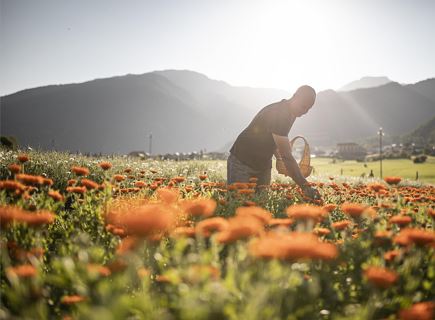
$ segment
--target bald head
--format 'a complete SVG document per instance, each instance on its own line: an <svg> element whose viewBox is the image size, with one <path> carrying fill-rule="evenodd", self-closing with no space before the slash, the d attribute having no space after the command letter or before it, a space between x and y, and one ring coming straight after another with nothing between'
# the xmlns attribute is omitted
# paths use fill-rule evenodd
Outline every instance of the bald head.
<svg viewBox="0 0 435 320"><path fill-rule="evenodd" d="M313 105L315 101L316 97L316 92L312 87L307 85L303 85L297 89L293 96L290 100L291 100L291 109L293 114L297 117L301 116L308 112L308 111Z"/></svg>
<svg viewBox="0 0 435 320"><path fill-rule="evenodd" d="M310 86L306 85L303 85L297 89L293 96L305 101L308 103L312 102L311 103L311 105L313 105L316 97L316 93L314 89Z"/></svg>

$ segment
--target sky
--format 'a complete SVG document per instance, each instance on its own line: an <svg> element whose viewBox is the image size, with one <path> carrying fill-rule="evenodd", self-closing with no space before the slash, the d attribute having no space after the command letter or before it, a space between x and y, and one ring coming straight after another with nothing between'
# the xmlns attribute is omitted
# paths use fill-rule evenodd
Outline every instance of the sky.
<svg viewBox="0 0 435 320"><path fill-rule="evenodd" d="M337 89L349 82L365 76L384 76L401 83L413 83L435 76L435 0L305 0L301 1L283 0L158 0L154 1L112 0L26 0L0 0L0 96L28 88L52 84L73 83L126 74L137 74L166 69L187 69L202 73L213 79L222 80L232 85L242 86L276 88L291 91L304 83L313 86L316 90Z"/></svg>

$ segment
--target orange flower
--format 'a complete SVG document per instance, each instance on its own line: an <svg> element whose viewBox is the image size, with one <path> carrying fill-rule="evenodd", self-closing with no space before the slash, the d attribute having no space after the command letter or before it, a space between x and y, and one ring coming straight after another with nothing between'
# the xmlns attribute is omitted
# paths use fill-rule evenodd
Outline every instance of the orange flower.
<svg viewBox="0 0 435 320"><path fill-rule="evenodd" d="M25 219L24 220L28 225L33 226L39 226L53 223L55 219L55 215L51 212L47 210L40 210L33 213L29 213L27 214Z"/></svg>
<svg viewBox="0 0 435 320"><path fill-rule="evenodd" d="M112 224L117 227L123 228L128 235L146 236L147 237L157 233L169 231L172 227L174 223L174 216L171 209L161 204L146 204L135 207L124 209L120 209L108 212L106 216L107 223Z"/></svg>
<svg viewBox="0 0 435 320"><path fill-rule="evenodd" d="M410 307L405 309L403 309L399 312L399 316L401 320L431 320L434 318L435 308L435 302L431 301L426 301L428 302L422 302L414 304Z"/></svg>
<svg viewBox="0 0 435 320"><path fill-rule="evenodd" d="M241 239L247 238L262 233L264 229L263 225L260 220L252 216L237 216L239 217L230 218L228 221L228 227L224 230L218 233L216 238L218 242L223 243L231 243Z"/></svg>
<svg viewBox="0 0 435 320"><path fill-rule="evenodd" d="M187 192L189 192L193 191L193 186L185 186L184 190Z"/></svg>
<svg viewBox="0 0 435 320"><path fill-rule="evenodd" d="M238 192L240 194L246 194L246 195L255 193L255 190L253 189L239 189Z"/></svg>
<svg viewBox="0 0 435 320"><path fill-rule="evenodd" d="M193 238L195 235L195 228L193 227L185 227L181 226L183 227L178 227L174 229L171 233L171 236L176 237L189 237Z"/></svg>
<svg viewBox="0 0 435 320"><path fill-rule="evenodd" d="M0 206L0 223L1 227L9 225L12 222L24 223L30 226L39 226L45 224L49 224L54 222L55 216L52 212L46 210L42 210L34 212L28 211L15 206Z"/></svg>
<svg viewBox="0 0 435 320"><path fill-rule="evenodd" d="M391 261L395 259L395 258L401 254L401 251L399 250L391 250L384 253L384 259L387 261Z"/></svg>
<svg viewBox="0 0 435 320"><path fill-rule="evenodd" d="M75 179L70 179L67 181L67 185L69 186L73 186L72 185L76 184L77 180Z"/></svg>
<svg viewBox="0 0 435 320"><path fill-rule="evenodd" d="M228 185L227 188L228 192L229 191L237 190L237 187L234 185Z"/></svg>
<svg viewBox="0 0 435 320"><path fill-rule="evenodd" d="M89 190L94 189L98 189L99 185L99 184L94 181L89 179L84 178L79 182L85 187Z"/></svg>
<svg viewBox="0 0 435 320"><path fill-rule="evenodd" d="M400 231L398 235L394 238L394 242L400 245L408 245L413 243L419 245L424 245L428 244L435 243L435 232L433 231L424 230L412 228L405 228Z"/></svg>
<svg viewBox="0 0 435 320"><path fill-rule="evenodd" d="M337 205L333 204L327 204L323 206L323 209L328 212L330 213L331 212L336 209Z"/></svg>
<svg viewBox="0 0 435 320"><path fill-rule="evenodd" d="M159 186L159 185L154 183L152 184L151 184L149 188L152 190L156 190Z"/></svg>
<svg viewBox="0 0 435 320"><path fill-rule="evenodd" d="M382 230L380 231L376 231L374 235L374 238L381 241L388 240L390 239L392 235L391 231Z"/></svg>
<svg viewBox="0 0 435 320"><path fill-rule="evenodd" d="M9 171L10 171L15 174L20 172L21 170L21 166L19 164L13 163L8 166Z"/></svg>
<svg viewBox="0 0 435 320"><path fill-rule="evenodd" d="M366 206L356 203L343 203L341 206L342 211L346 214L354 218L360 217L362 215L366 208Z"/></svg>
<svg viewBox="0 0 435 320"><path fill-rule="evenodd" d="M196 225L195 230L196 234L198 234L204 237L210 237L213 232L219 232L223 231L227 228L229 224L227 220L221 217L212 217L214 218L209 218L201 221Z"/></svg>
<svg viewBox="0 0 435 320"><path fill-rule="evenodd" d="M88 272L93 273L97 273L100 275L105 277L110 275L111 273L110 269L108 267L97 264L88 264L87 267Z"/></svg>
<svg viewBox="0 0 435 320"><path fill-rule="evenodd" d="M6 273L12 275L14 275L20 278L31 278L36 276L37 275L37 271L35 267L34 266L29 264L24 264L26 265L21 265L13 267L7 267L6 269Z"/></svg>
<svg viewBox="0 0 435 320"><path fill-rule="evenodd" d="M136 181L134 184L135 187L142 188L147 186L147 184L143 181Z"/></svg>
<svg viewBox="0 0 435 320"><path fill-rule="evenodd" d="M236 216L251 216L258 219L261 223L266 224L272 219L272 214L268 211L260 207L256 206L251 206L249 207L238 207L236 210Z"/></svg>
<svg viewBox="0 0 435 320"><path fill-rule="evenodd" d="M368 207L364 212L365 215L371 218L376 218L377 216L377 212L375 208L376 207L370 206L372 207Z"/></svg>
<svg viewBox="0 0 435 320"><path fill-rule="evenodd" d="M103 161L105 162L101 162L97 165L104 170L110 170L108 169L112 168L112 164L109 162Z"/></svg>
<svg viewBox="0 0 435 320"><path fill-rule="evenodd" d="M298 205L294 205L290 206L286 209L287 215L291 218L298 220L308 220L321 221L327 215L327 211L325 210L321 207L312 205L304 204L296 204Z"/></svg>
<svg viewBox="0 0 435 320"><path fill-rule="evenodd" d="M54 183L52 179L48 178L43 178L43 185L45 185L50 186L54 184L52 183Z"/></svg>
<svg viewBox="0 0 435 320"><path fill-rule="evenodd" d="M85 301L87 299L83 296L77 295L67 295L62 297L60 302L67 305L74 304Z"/></svg>
<svg viewBox="0 0 435 320"><path fill-rule="evenodd" d="M388 209L393 207L394 205L390 203L386 203L384 202L382 203L381 204L381 208L386 208Z"/></svg>
<svg viewBox="0 0 435 320"><path fill-rule="evenodd" d="M385 190L387 190L387 187L384 185L380 183L370 183L372 184L368 184L367 187L368 189L373 191L378 192Z"/></svg>
<svg viewBox="0 0 435 320"><path fill-rule="evenodd" d="M396 224L400 226L404 226L412 222L412 218L408 216L402 215L398 215L394 216L389 219L389 223L392 224Z"/></svg>
<svg viewBox="0 0 435 320"><path fill-rule="evenodd" d="M335 245L326 243L320 242L316 236L310 233L304 233L294 232L287 234L276 234L270 233L266 236L255 240L250 244L249 249L250 254L256 257L266 259L298 260L299 259L315 259L328 260L335 259L338 255L338 251Z"/></svg>
<svg viewBox="0 0 435 320"><path fill-rule="evenodd" d="M56 201L63 201L64 199L64 197L58 192L60 191L50 190L48 192L48 196L55 200Z"/></svg>
<svg viewBox="0 0 435 320"><path fill-rule="evenodd" d="M156 275L155 280L157 281L155 282L166 283L170 283L171 281L169 277L165 275Z"/></svg>
<svg viewBox="0 0 435 320"><path fill-rule="evenodd" d="M207 177L207 176L205 172L204 173L204 174L199 175L199 179L202 181L208 178Z"/></svg>
<svg viewBox="0 0 435 320"><path fill-rule="evenodd" d="M23 174L16 174L15 178L25 184L30 185L42 185L44 181L44 179L42 176Z"/></svg>
<svg viewBox="0 0 435 320"><path fill-rule="evenodd" d="M256 202L248 200L246 200L243 205L246 206L255 206L257 205Z"/></svg>
<svg viewBox="0 0 435 320"><path fill-rule="evenodd" d="M26 154L21 154L17 156L17 159L21 162L23 163L29 161L30 159L28 155Z"/></svg>
<svg viewBox="0 0 435 320"><path fill-rule="evenodd" d="M214 212L217 204L215 200L211 199L196 199L192 200L186 200L181 203L181 207L183 208L185 212L192 216L198 216L207 217L212 216Z"/></svg>
<svg viewBox="0 0 435 320"><path fill-rule="evenodd" d="M171 179L177 183L180 183L184 181L185 181L185 177L182 176L178 176Z"/></svg>
<svg viewBox="0 0 435 320"><path fill-rule="evenodd" d="M364 272L364 274L366 278L369 282L377 287L382 288L387 288L391 286L397 281L398 277L397 273L388 269L380 267L376 267L372 266L373 267L368 267Z"/></svg>
<svg viewBox="0 0 435 320"><path fill-rule="evenodd" d="M292 225L294 222L294 220L289 218L278 218L274 219L271 219L267 221L268 226L272 227L277 226L284 226L288 227Z"/></svg>
<svg viewBox="0 0 435 320"><path fill-rule="evenodd" d="M313 231L313 233L319 236L328 235L332 231L327 228L323 228L319 227L320 228L315 228Z"/></svg>
<svg viewBox="0 0 435 320"><path fill-rule="evenodd" d="M144 267L141 267L137 269L137 274L139 278L144 279L145 277L149 277L151 274L150 270Z"/></svg>
<svg viewBox="0 0 435 320"><path fill-rule="evenodd" d="M123 175L117 174L113 176L113 178L116 182L120 182L124 180L125 180L125 176Z"/></svg>
<svg viewBox="0 0 435 320"><path fill-rule="evenodd" d="M248 189L249 186L248 183L240 182L234 182L231 186L232 186L231 190L233 190L233 188L238 189ZM228 190L230 190L230 185L229 187L228 185Z"/></svg>
<svg viewBox="0 0 435 320"><path fill-rule="evenodd" d="M214 280L215 280L219 279L220 275L220 270L214 266L208 265L197 264L195 265L191 265L187 270L187 275L186 279L188 283L197 283L202 280L202 279L207 280L210 278Z"/></svg>
<svg viewBox="0 0 435 320"><path fill-rule="evenodd" d="M85 176L89 175L89 169L85 167L73 166L71 169L72 173L73 172L78 176Z"/></svg>
<svg viewBox="0 0 435 320"><path fill-rule="evenodd" d="M396 185L401 182L401 177L393 176L387 176L389 177L385 177L384 179L388 184L392 185Z"/></svg>
<svg viewBox="0 0 435 320"><path fill-rule="evenodd" d="M3 189L15 191L21 193L25 191L27 187L19 182L11 180L3 180L1 181L0 182L0 190Z"/></svg>
<svg viewBox="0 0 435 320"><path fill-rule="evenodd" d="M1 228L8 226L9 224L15 220L17 216L19 216L18 217L23 215L21 208L14 206L0 206L0 224Z"/></svg>
<svg viewBox="0 0 435 320"><path fill-rule="evenodd" d="M84 194L87 190L85 186L79 187L81 186L75 186L73 187L68 187L67 186L66 191L70 193L75 193Z"/></svg>
<svg viewBox="0 0 435 320"><path fill-rule="evenodd" d="M352 222L348 220L343 220L341 221L340 221L332 223L332 227L337 230L343 230L352 225Z"/></svg>
<svg viewBox="0 0 435 320"><path fill-rule="evenodd" d="M105 228L107 231L115 235L117 235L121 237L125 236L125 230L121 228L119 228L111 224L107 224Z"/></svg>
<svg viewBox="0 0 435 320"><path fill-rule="evenodd" d="M122 255L135 249L140 245L140 238L133 236L128 236L124 238L123 238L121 242L119 244L116 250L116 254L118 255Z"/></svg>
<svg viewBox="0 0 435 320"><path fill-rule="evenodd" d="M158 198L163 202L168 204L176 202L179 196L179 194L178 190L174 189L164 188L158 188L157 191Z"/></svg>

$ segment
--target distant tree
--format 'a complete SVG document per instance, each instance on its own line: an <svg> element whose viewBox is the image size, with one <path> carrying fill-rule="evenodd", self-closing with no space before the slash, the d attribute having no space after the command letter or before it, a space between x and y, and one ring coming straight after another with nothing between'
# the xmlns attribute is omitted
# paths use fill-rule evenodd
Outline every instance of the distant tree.
<svg viewBox="0 0 435 320"><path fill-rule="evenodd" d="M416 156L413 160L414 163L423 163L427 160L427 156L425 155L419 155L421 156Z"/></svg>
<svg viewBox="0 0 435 320"><path fill-rule="evenodd" d="M16 138L13 136L0 136L0 144L8 149L13 150L17 150L18 146L18 142Z"/></svg>

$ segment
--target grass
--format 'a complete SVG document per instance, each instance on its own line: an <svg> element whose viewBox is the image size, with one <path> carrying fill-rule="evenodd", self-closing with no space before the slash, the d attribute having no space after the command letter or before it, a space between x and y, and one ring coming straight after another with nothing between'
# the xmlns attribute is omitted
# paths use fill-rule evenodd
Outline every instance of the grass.
<svg viewBox="0 0 435 320"><path fill-rule="evenodd" d="M380 177L380 166L379 161L367 162L365 168L365 164L361 162L351 161L337 161L336 163L332 163L332 159L328 158L312 158L312 165L315 169L314 175L337 176L341 175L346 176L361 176L363 173L367 177L372 169L375 177ZM428 160L422 164L416 164L407 159L391 159L383 160L383 176L400 176L407 179L414 180L416 179L416 172L418 172L419 181L431 183L435 183L435 157L428 157Z"/></svg>

